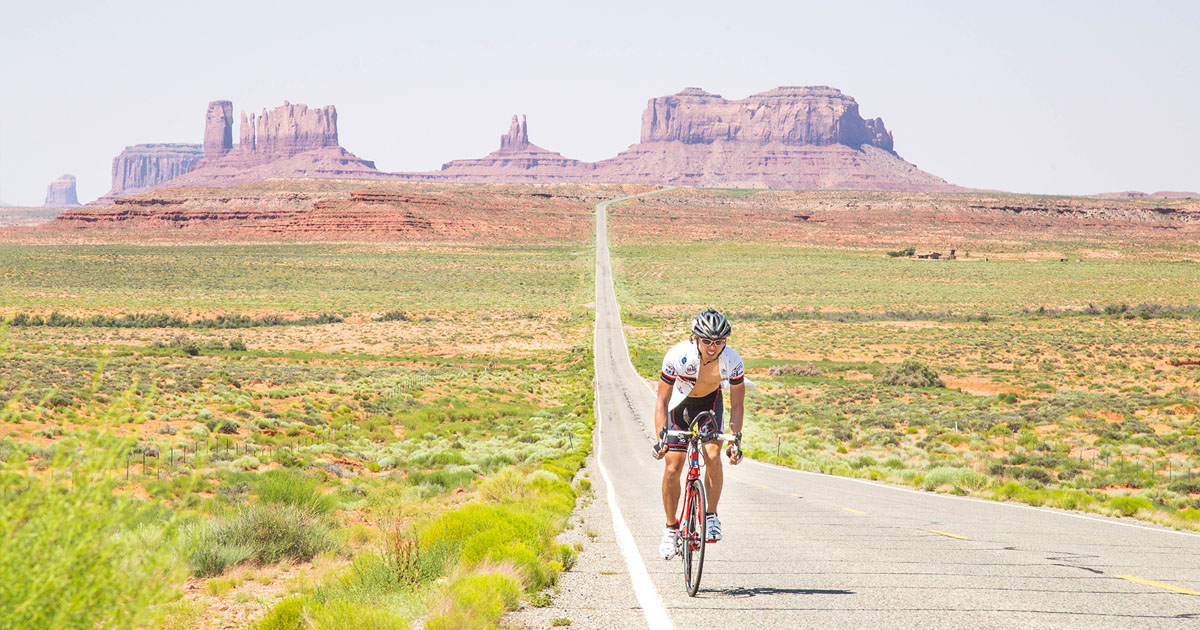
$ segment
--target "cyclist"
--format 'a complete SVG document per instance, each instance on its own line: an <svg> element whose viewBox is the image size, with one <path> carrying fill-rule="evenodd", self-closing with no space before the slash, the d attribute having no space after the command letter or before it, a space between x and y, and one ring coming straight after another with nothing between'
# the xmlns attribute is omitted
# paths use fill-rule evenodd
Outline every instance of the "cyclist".
<svg viewBox="0 0 1200 630"><path fill-rule="evenodd" d="M655 407L655 434L659 436L670 421L672 429L685 430L683 416L685 409L691 419L703 411L713 411L716 419L716 431L724 432L722 386L728 386L731 406L730 433L738 433L743 426L745 383L743 362L737 353L726 344L732 327L726 317L714 309L707 308L693 319L691 337L671 348L664 357ZM665 458L665 469L662 481L662 495L666 518L666 525L659 551L666 560L675 555L679 526L676 518L681 489L681 474L685 465L686 444L679 438L669 437L659 445L658 457ZM702 452L706 467L705 482L708 510L705 527L708 542L721 541L721 524L716 513L723 482L719 442L705 443ZM730 463L735 465L741 462L741 453L732 453Z"/></svg>

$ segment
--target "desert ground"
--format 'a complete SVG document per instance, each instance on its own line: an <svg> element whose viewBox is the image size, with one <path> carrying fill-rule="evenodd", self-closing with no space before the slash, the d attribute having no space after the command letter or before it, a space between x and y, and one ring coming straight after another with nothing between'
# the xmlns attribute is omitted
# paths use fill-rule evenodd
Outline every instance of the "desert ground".
<svg viewBox="0 0 1200 630"><path fill-rule="evenodd" d="M393 183L334 180L273 180L230 188L163 189L105 208L75 209L48 223L0 228L0 449L4 534L19 543L0 551L2 572L29 592L30 619L163 628L289 628L301 617L320 627L447 628L493 624L508 610L549 605L559 573L569 571L591 528L571 511L593 499L585 459L592 430L593 205L601 200L652 190L653 186ZM1110 200L983 193L802 192L679 188L620 203L609 210L616 286L634 365L653 380L665 349L684 337L692 314L710 304L727 313L755 388L749 397L746 445L751 457L782 465L980 497L1143 518L1179 528L1200 529L1200 204L1192 200ZM76 604L62 605L57 585L78 575ZM575 532L571 546L555 541L564 528Z"/></svg>

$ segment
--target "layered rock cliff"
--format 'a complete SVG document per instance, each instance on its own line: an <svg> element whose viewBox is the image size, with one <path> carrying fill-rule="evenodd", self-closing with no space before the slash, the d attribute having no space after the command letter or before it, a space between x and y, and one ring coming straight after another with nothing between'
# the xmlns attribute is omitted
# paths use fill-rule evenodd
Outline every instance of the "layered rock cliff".
<svg viewBox="0 0 1200 630"><path fill-rule="evenodd" d="M64 174L49 184L44 204L44 207L76 207L80 205L77 198L76 183L76 177L70 174Z"/></svg>
<svg viewBox="0 0 1200 630"><path fill-rule="evenodd" d="M110 192L87 205L107 205L115 199L139 193L161 185L192 170L196 164L204 155L204 145L177 143L128 145L120 154L113 159L112 168L112 182Z"/></svg>

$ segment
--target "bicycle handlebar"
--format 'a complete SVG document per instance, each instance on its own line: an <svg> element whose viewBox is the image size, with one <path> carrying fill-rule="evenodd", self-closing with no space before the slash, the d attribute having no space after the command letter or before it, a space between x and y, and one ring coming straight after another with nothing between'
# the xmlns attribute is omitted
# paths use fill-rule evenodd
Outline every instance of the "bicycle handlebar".
<svg viewBox="0 0 1200 630"><path fill-rule="evenodd" d="M659 436L659 440L652 448L652 455L656 460L662 458L665 454L664 448L666 444L667 437L676 437L688 439L694 435L691 431L669 430L664 427ZM712 436L710 441L717 441L732 442L726 449L726 455L732 459L735 449L739 457L742 453L741 446L741 431L736 434L719 433ZM700 437L697 433L695 437Z"/></svg>
<svg viewBox="0 0 1200 630"><path fill-rule="evenodd" d="M732 434L720 433L712 436L712 441L739 441L741 436ZM663 435L670 437L677 437L686 438L692 435L691 431L671 430L666 430Z"/></svg>

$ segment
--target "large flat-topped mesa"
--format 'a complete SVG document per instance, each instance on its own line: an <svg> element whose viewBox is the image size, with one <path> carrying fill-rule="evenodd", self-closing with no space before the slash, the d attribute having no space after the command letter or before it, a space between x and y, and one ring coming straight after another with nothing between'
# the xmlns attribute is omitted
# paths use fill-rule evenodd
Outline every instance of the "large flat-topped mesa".
<svg viewBox="0 0 1200 630"><path fill-rule="evenodd" d="M728 186L754 188L920 190L941 191L959 188L917 168L895 154L892 135L880 118L863 120L855 100L836 89L826 86L785 86L733 101L697 88L688 88L676 94L650 99L642 116L641 142L609 159L597 163L593 181L662 183L701 186Z"/></svg>
<svg viewBox="0 0 1200 630"><path fill-rule="evenodd" d="M98 199L87 204L103 206L110 204L114 199L139 193L161 185L190 171L204 157L204 146L197 144L175 143L158 143L127 146L112 162L112 181L110 191Z"/></svg>
<svg viewBox="0 0 1200 630"><path fill-rule="evenodd" d="M856 101L839 90L826 86L784 86L737 100L728 100L698 88L688 88L674 95L650 99L642 118L641 143L675 141L693 144L708 144L720 141L822 146L840 144L856 148L865 144L891 151L893 142L881 119L865 120L860 116Z"/></svg>

